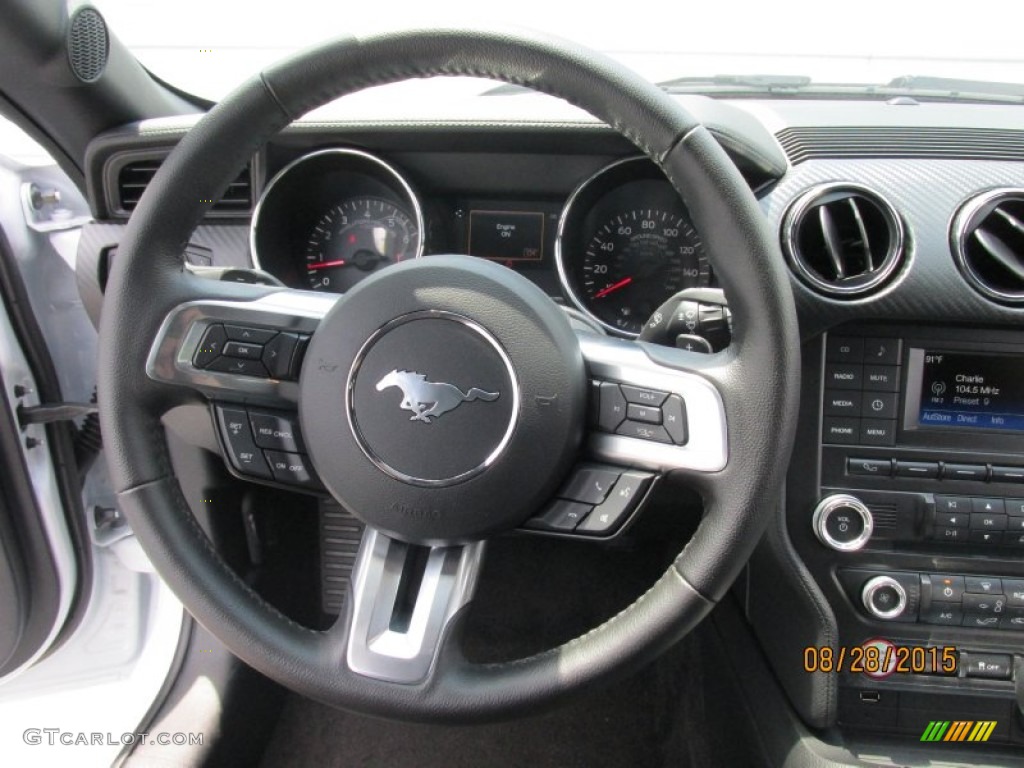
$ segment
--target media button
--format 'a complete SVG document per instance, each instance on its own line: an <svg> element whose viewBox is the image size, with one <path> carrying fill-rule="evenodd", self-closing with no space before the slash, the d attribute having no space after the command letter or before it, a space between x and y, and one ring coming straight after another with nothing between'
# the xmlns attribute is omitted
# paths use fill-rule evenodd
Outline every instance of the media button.
<svg viewBox="0 0 1024 768"><path fill-rule="evenodd" d="M969 530L965 527L949 527L937 526L933 529L931 538L934 540L952 542L962 542L967 540Z"/></svg>
<svg viewBox="0 0 1024 768"><path fill-rule="evenodd" d="M861 415L862 393L856 391L836 390L826 390L823 405L824 414L830 416L850 416L857 417Z"/></svg>

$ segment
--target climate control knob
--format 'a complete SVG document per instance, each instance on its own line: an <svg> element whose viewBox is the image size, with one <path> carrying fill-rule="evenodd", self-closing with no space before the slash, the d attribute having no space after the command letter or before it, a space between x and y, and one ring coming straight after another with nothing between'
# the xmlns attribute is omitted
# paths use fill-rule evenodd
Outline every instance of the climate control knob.
<svg viewBox="0 0 1024 768"><path fill-rule="evenodd" d="M812 521L814 533L821 543L837 551L855 551L861 549L871 537L873 529L873 520L871 512L863 502L850 494L833 494L822 499L815 509Z"/></svg>
<svg viewBox="0 0 1024 768"><path fill-rule="evenodd" d="M899 581L889 576L880 575L871 578L864 585L861 595L863 606L874 617L885 620L890 620L900 617L907 607L907 595L906 591Z"/></svg>

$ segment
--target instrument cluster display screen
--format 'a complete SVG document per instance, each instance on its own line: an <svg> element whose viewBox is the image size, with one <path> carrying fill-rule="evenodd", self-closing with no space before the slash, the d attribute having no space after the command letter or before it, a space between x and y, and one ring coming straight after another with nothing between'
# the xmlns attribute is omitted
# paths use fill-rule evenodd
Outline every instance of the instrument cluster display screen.
<svg viewBox="0 0 1024 768"><path fill-rule="evenodd" d="M917 424L923 427L1024 431L1024 358L1002 355L924 350Z"/></svg>

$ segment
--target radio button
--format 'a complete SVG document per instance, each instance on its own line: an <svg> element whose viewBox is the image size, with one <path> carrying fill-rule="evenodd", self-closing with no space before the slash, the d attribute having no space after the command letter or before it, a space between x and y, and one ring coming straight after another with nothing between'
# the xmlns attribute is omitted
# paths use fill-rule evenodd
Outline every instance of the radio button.
<svg viewBox="0 0 1024 768"><path fill-rule="evenodd" d="M860 458L848 457L847 471L851 475L856 475L880 477L890 477L892 468L890 459Z"/></svg>
<svg viewBox="0 0 1024 768"><path fill-rule="evenodd" d="M942 512L964 514L969 514L971 511L971 499L967 497L936 495L935 500L936 508L937 512Z"/></svg>
<svg viewBox="0 0 1024 768"><path fill-rule="evenodd" d="M992 466L991 479L993 482L1024 483L1024 467L996 466Z"/></svg>
<svg viewBox="0 0 1024 768"><path fill-rule="evenodd" d="M982 530L972 529L970 532L969 540L974 543L993 546L1003 543L1003 532L996 530Z"/></svg>
<svg viewBox="0 0 1024 768"><path fill-rule="evenodd" d="M887 446L895 446L896 430L896 421L876 419L863 419L860 424L860 443L864 445Z"/></svg>
<svg viewBox="0 0 1024 768"><path fill-rule="evenodd" d="M897 396L895 393L875 392L866 392L863 394L862 413L863 417L882 419L895 419L897 415Z"/></svg>
<svg viewBox="0 0 1024 768"><path fill-rule="evenodd" d="M895 474L898 476L933 479L938 477L939 471L939 464L935 462L911 461L896 461Z"/></svg>
<svg viewBox="0 0 1024 768"><path fill-rule="evenodd" d="M899 368L894 366L867 365L863 367L864 390L870 390L890 392L899 392Z"/></svg>
<svg viewBox="0 0 1024 768"><path fill-rule="evenodd" d="M824 414L830 416L861 416L862 393L855 391L833 390L826 390L824 401Z"/></svg>
<svg viewBox="0 0 1024 768"><path fill-rule="evenodd" d="M938 526L952 528L969 528L970 518L969 513L961 513L936 511L933 523Z"/></svg>
<svg viewBox="0 0 1024 768"><path fill-rule="evenodd" d="M865 339L863 358L865 363L873 363L881 365L899 365L900 359L901 343L900 339L892 338Z"/></svg>
<svg viewBox="0 0 1024 768"><path fill-rule="evenodd" d="M825 384L826 388L857 390L863 389L864 375L863 365L827 364L825 375Z"/></svg>
<svg viewBox="0 0 1024 768"><path fill-rule="evenodd" d="M972 531L1003 531L1007 529L1007 516L998 514L972 513L970 520L970 527Z"/></svg>
<svg viewBox="0 0 1024 768"><path fill-rule="evenodd" d="M932 539L941 541L956 542L966 541L968 536L968 528L936 526L932 532Z"/></svg>
<svg viewBox="0 0 1024 768"><path fill-rule="evenodd" d="M944 468L943 478L952 480L984 481L987 476L987 467L983 465L951 463L945 463Z"/></svg>
<svg viewBox="0 0 1024 768"><path fill-rule="evenodd" d="M830 336L827 341L826 352L826 358L829 362L848 363L860 363L863 357L864 347L864 342L863 338L850 337Z"/></svg>
<svg viewBox="0 0 1024 768"><path fill-rule="evenodd" d="M1013 516L1024 516L1024 499L1004 499L1006 514Z"/></svg>
<svg viewBox="0 0 1024 768"><path fill-rule="evenodd" d="M1002 515L1006 514L1005 507L1002 499L986 498L972 498L972 503L971 512L976 513L995 514Z"/></svg>

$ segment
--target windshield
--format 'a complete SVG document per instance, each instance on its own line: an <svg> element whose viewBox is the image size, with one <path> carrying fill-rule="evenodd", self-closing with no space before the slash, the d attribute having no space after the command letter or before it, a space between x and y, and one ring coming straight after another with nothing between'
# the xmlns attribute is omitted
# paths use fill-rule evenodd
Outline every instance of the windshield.
<svg viewBox="0 0 1024 768"><path fill-rule="evenodd" d="M608 53L655 82L673 81L673 91L708 92L708 84L679 82L679 78L713 78L717 75L798 76L817 84L886 85L910 76L925 79L929 92L965 90L931 78L1024 84L1024 48L1019 39L1024 5L1007 2L972 2L968 14L961 6L869 0L848 4L830 4L815 0L783 0L754 3L686 3L679 0L602 5L530 0L501 3L455 0L431 3L391 0L387 3L292 0L278 4L217 0L95 0L117 35L154 74L184 90L215 101L263 66L301 48L333 36L426 25L525 26L557 34ZM463 87L479 93L492 85L477 83ZM787 88L761 88L768 93Z"/></svg>

